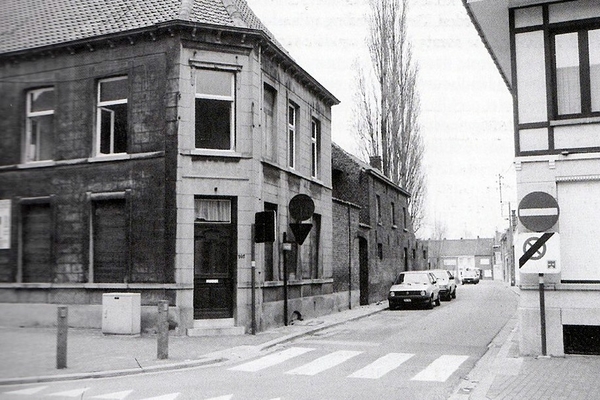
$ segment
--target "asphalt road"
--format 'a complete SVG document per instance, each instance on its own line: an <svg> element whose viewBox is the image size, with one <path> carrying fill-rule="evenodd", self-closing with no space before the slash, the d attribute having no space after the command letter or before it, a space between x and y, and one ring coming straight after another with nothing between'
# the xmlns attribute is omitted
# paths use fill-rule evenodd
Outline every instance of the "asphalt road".
<svg viewBox="0 0 600 400"><path fill-rule="evenodd" d="M418 309L393 311L387 310L369 317L334 327L277 347L250 359L206 367L125 377L32 385L19 394L2 394L1 399L19 398L161 400L224 400L387 399L412 400L447 399L462 377L466 376L486 350L489 343L514 313L517 305L517 296L503 284L484 281L477 285L458 286L457 299L446 301L432 310Z"/></svg>

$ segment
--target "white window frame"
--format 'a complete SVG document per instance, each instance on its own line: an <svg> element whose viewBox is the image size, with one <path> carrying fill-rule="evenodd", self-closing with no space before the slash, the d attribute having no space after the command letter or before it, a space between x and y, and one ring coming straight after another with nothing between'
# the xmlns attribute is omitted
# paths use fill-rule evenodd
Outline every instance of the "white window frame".
<svg viewBox="0 0 600 400"><path fill-rule="evenodd" d="M221 68L216 69L200 68L196 69L203 69L209 71L215 71L227 73L231 74L231 88L229 96L209 94L199 93L195 90L195 99L215 100L222 101L228 101L230 104L230 144L229 149L201 148L195 147L195 131L194 134L194 148L199 150L220 151L225 151L229 152L235 150L235 95L236 71L228 68L221 69Z"/></svg>
<svg viewBox="0 0 600 400"><path fill-rule="evenodd" d="M114 153L114 111L107 108L107 106L123 104L128 104L128 98L108 101L101 101L101 91L102 83L121 80L128 80L128 76L123 76L101 79L98 81L97 88L97 101L96 124L96 146L95 150L96 156L104 156L116 154L126 154L127 152ZM111 115L111 129L110 136L109 153L101 153L101 132L102 122L101 113L104 111L108 111Z"/></svg>
<svg viewBox="0 0 600 400"><path fill-rule="evenodd" d="M297 131L298 115L299 107L294 103L290 101L288 104L288 114L287 118L288 124L287 123L288 129L288 156L288 166L292 169L296 169L296 163L297 159L296 154L296 139Z"/></svg>
<svg viewBox="0 0 600 400"><path fill-rule="evenodd" d="M40 159L40 135L36 135L36 142L33 150L35 154L31 154L32 150L32 146L31 142L32 138L32 119L36 117L54 115L55 111L54 108L51 110L35 111L31 111L32 105L32 97L43 92L54 91L54 87L48 87L27 91L26 100L26 126L23 153L23 162L28 163L43 161L48 161Z"/></svg>
<svg viewBox="0 0 600 400"><path fill-rule="evenodd" d="M311 176L318 179L320 175L320 169L321 147L321 130L322 128L320 120L316 118L312 118L311 129L311 155L312 159L311 170Z"/></svg>

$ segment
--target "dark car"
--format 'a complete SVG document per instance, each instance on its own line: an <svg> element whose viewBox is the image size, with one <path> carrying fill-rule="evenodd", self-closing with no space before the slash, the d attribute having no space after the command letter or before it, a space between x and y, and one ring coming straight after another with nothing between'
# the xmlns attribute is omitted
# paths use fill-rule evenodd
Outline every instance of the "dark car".
<svg viewBox="0 0 600 400"><path fill-rule="evenodd" d="M431 272L424 271L401 272L390 289L388 296L389 308L393 310L410 305L423 305L431 309L435 305L440 305L439 289L436 278Z"/></svg>

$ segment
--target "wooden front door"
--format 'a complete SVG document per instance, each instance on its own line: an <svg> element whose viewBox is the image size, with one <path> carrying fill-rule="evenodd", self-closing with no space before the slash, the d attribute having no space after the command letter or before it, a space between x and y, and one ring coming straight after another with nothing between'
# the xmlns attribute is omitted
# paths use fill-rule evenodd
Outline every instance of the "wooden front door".
<svg viewBox="0 0 600 400"><path fill-rule="evenodd" d="M195 224L194 257L194 319L229 318L233 317L234 285L233 278L236 249L236 244L234 238L234 225L230 224L217 225Z"/></svg>

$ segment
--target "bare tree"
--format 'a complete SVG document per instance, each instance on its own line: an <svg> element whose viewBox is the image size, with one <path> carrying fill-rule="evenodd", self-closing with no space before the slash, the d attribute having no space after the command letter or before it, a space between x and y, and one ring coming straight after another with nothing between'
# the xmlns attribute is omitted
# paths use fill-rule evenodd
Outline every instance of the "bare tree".
<svg viewBox="0 0 600 400"><path fill-rule="evenodd" d="M355 127L361 140L362 151L364 156L381 156L383 173L400 186L411 193L409 201L409 210L415 233L421 227L424 216L425 178L422 168L422 163L424 148L418 121L420 109L420 103L417 87L418 67L412 55L412 49L407 33L408 0L369 0L370 7L368 47L371 65L368 70L357 67L357 87L355 107Z"/></svg>

